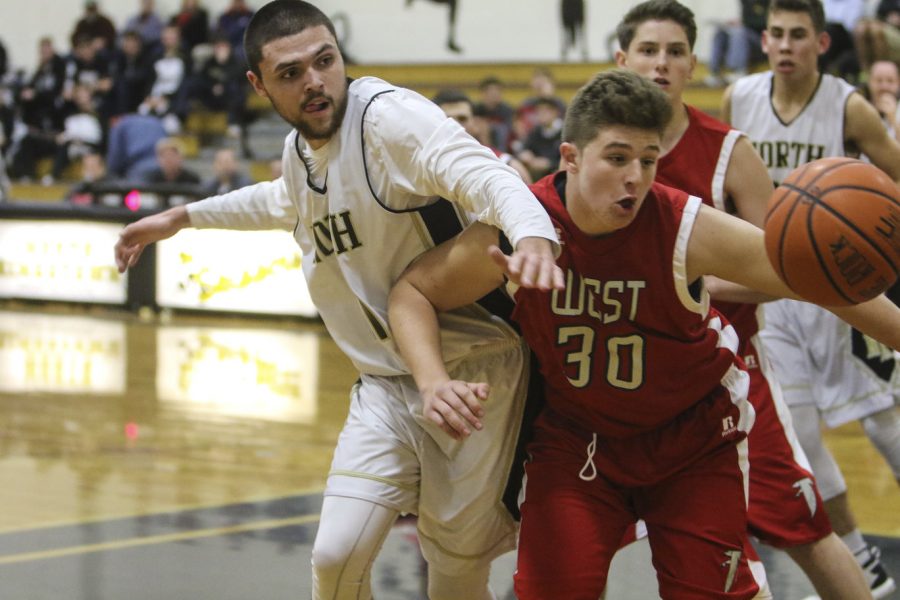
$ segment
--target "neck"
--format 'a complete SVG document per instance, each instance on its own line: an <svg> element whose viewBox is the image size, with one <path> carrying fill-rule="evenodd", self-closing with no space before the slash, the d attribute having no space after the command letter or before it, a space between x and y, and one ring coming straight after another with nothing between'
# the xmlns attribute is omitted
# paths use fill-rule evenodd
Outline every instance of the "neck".
<svg viewBox="0 0 900 600"><path fill-rule="evenodd" d="M595 213L592 212L588 204L584 202L580 194L573 184L571 176L567 181L565 191L566 196L565 201L565 208L576 227L585 235L597 237L611 233L615 230L605 226Z"/></svg>
<svg viewBox="0 0 900 600"><path fill-rule="evenodd" d="M818 70L814 70L810 75L801 79L792 80L775 73L773 81L773 97L778 103L804 104L809 100L818 85L820 74Z"/></svg>
<svg viewBox="0 0 900 600"><path fill-rule="evenodd" d="M671 104L672 108L672 117L665 130L661 141L662 147L662 155L666 154L674 148L680 140L689 126L690 121L687 108L679 97L676 102L674 99Z"/></svg>

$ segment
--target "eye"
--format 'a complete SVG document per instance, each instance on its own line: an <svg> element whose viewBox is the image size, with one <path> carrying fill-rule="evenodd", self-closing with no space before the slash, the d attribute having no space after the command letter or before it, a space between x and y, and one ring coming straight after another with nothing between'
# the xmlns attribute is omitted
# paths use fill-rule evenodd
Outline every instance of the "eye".
<svg viewBox="0 0 900 600"><path fill-rule="evenodd" d="M626 160L625 156L620 154L612 154L607 156L607 160L612 163L617 164L623 164Z"/></svg>
<svg viewBox="0 0 900 600"><path fill-rule="evenodd" d="M325 67L329 66L334 63L335 59L333 55L329 54L321 57L319 61L318 61L320 66Z"/></svg>
<svg viewBox="0 0 900 600"><path fill-rule="evenodd" d="M645 158L641 160L641 163L643 167L648 168L653 166L657 163L657 159L655 158Z"/></svg>
<svg viewBox="0 0 900 600"><path fill-rule="evenodd" d="M281 72L279 78L284 80L288 80L292 79L297 76L298 70L294 68L289 68Z"/></svg>

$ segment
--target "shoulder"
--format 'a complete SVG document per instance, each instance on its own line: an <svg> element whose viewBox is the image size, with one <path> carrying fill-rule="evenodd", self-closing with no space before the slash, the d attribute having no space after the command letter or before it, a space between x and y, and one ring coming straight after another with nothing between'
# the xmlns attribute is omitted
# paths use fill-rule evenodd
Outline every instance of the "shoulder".
<svg viewBox="0 0 900 600"><path fill-rule="evenodd" d="M688 111L691 119L691 128L696 132L703 134L712 134L723 135L728 133L733 127L692 106L687 106Z"/></svg>

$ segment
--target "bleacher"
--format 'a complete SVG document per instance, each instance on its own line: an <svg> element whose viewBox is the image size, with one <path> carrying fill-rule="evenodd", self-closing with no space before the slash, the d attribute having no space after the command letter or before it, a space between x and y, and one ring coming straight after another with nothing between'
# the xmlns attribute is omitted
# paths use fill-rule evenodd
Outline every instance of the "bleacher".
<svg viewBox="0 0 900 600"><path fill-rule="evenodd" d="M555 77L558 96L568 103L581 85L598 72L614 68L614 64L607 62L576 63L406 64L383 64L347 65L349 77L376 76L397 85L410 88L430 98L442 89L453 88L461 90L477 101L479 96L478 83L486 77L495 76L503 81L506 101L515 107L531 94L530 79L536 67L548 69ZM237 146L237 141L228 137L225 112L212 112L198 108L192 112L183 125L183 132L179 135L184 147L188 166L203 176L209 175L214 150L224 145ZM248 96L248 106L258 117L249 127L249 143L255 159L246 161L246 169L254 180L268 179L270 160L279 156L288 127L272 110L267 100L252 93ZM62 180L50 185L35 183L13 183L11 193L13 199L60 201L73 182L80 178L78 166L73 164L66 171ZM722 89L706 87L699 83L690 87L685 94L685 101L714 115L718 115ZM45 159L38 163L38 178L50 172L51 160ZM705 65L698 65L693 80L701 83L706 73Z"/></svg>

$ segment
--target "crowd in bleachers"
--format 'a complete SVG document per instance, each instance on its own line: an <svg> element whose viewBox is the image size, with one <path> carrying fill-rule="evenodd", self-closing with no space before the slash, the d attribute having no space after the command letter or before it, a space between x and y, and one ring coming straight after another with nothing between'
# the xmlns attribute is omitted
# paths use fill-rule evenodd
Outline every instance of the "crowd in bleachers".
<svg viewBox="0 0 900 600"><path fill-rule="evenodd" d="M138 12L117 25L104 15L96 1L86 1L83 16L72 26L68 49L56 48L50 36L39 40L37 67L30 73L13 68L0 41L0 160L0 198L9 181L52 183L74 172L68 167L75 162L82 177L83 157L98 154L107 177L140 181L159 171L158 151L181 147L171 139L181 133L191 112L201 109L225 114L224 135L234 140L244 157L251 155L246 128L253 116L247 107L248 90L241 38L253 11L244 0L233 0L220 15L210 15L197 0L183 0L177 14L159 15L152 0L139 0ZM897 63L900 59L900 0L880 0L871 15L867 15L866 0L824 0L832 44L821 58L821 69L861 85L892 127L896 118ZM513 160L534 179L557 167L565 102L557 96L552 72L538 67L531 78L531 96L515 107L503 100L504 82L496 75L480 81L477 98L463 98L471 106L473 135L478 132L485 144ZM715 24L706 85L722 86L765 63L759 46L769 0L740 0L741 20ZM878 73L870 81L877 89L870 94L869 73Z"/></svg>
<svg viewBox="0 0 900 600"><path fill-rule="evenodd" d="M41 181L47 185L64 177L73 161L82 169L83 156L92 156L90 163L106 159L105 171L110 176L140 181L159 174L158 154L175 145L190 111L200 108L227 114L227 135L240 141L242 152L249 154L246 138L248 88L240 39L254 11L242 0L233 0L221 14L212 18L197 0L183 0L180 10L172 16L157 13L153 0L140 0L138 12L118 25L105 16L96 1L85 2L83 14L71 29L69 49L56 48L50 36L39 39L37 65L31 73L10 67L0 42L0 147L11 182ZM42 162L50 165L49 172L38 168Z"/></svg>

